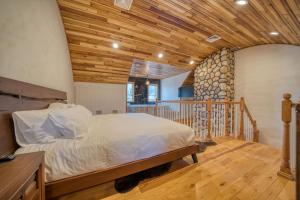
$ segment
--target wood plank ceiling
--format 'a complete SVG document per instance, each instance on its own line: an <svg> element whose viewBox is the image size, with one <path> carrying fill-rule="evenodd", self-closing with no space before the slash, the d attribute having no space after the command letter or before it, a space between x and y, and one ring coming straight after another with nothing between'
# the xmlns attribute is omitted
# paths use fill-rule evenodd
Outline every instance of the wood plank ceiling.
<svg viewBox="0 0 300 200"><path fill-rule="evenodd" d="M162 64L154 62L149 61L145 61L134 59L133 62L130 74L130 76L135 77L146 77L152 79L162 79L177 75L186 72L190 70L185 69L177 68L173 66L166 64Z"/></svg>
<svg viewBox="0 0 300 200"><path fill-rule="evenodd" d="M237 6L233 0L134 0L130 11L123 10L113 5L113 0L58 0L61 13L68 41L74 77L74 81L100 82L107 83L126 83L128 79L134 59L157 62L174 66L184 71L193 69L198 62L213 52L223 47L238 49L256 45L278 43L300 45L300 0L249 0L249 4L245 6ZM215 34L223 38L215 43L207 43L206 38ZM272 36L268 34L272 31L280 32L280 36ZM111 48L114 41L120 45L118 49ZM163 53L165 57L158 59L157 53ZM188 64L191 59L195 61L194 65Z"/></svg>

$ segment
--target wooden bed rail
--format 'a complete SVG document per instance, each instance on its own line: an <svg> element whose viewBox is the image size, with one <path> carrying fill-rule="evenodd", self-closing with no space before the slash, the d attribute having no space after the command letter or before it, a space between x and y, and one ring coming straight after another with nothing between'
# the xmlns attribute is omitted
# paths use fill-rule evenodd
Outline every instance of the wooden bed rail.
<svg viewBox="0 0 300 200"><path fill-rule="evenodd" d="M299 137L298 133L300 132L300 126L299 122L300 118L300 104L298 103L293 103L291 100L292 95L288 93L287 93L283 95L282 106L282 112L283 130L282 151L282 161L281 163L280 170L278 171L278 175L282 176L291 180L294 180L294 176L291 169L291 158L294 152L292 151L291 153L291 141L294 141L294 137L298 138L297 139L296 143L297 149L297 151L300 145ZM296 128L297 133L291 135L291 123L292 124L296 126L292 128ZM293 114L296 114L296 119L293 119ZM297 124L295 124L296 122L297 120Z"/></svg>
<svg viewBox="0 0 300 200"><path fill-rule="evenodd" d="M214 101L210 98L208 101L186 100L176 100L158 101L153 105L147 105L129 106L127 110L134 113L145 113L164 118L184 124L193 128L196 134L200 139L200 141L207 142L212 141L212 137L229 136L252 142L258 142L259 138L259 132L257 125L246 104L244 98L241 98L240 101L230 101L226 99L223 101Z"/></svg>

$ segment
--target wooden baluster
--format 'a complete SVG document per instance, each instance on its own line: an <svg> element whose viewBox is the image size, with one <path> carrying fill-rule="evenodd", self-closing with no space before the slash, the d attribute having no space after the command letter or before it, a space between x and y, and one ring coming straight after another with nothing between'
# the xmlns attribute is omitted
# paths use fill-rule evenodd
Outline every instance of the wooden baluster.
<svg viewBox="0 0 300 200"><path fill-rule="evenodd" d="M158 116L158 99L156 99L155 104L155 108L154 115L157 116Z"/></svg>
<svg viewBox="0 0 300 200"><path fill-rule="evenodd" d="M236 107L234 103L231 105L232 109L231 116L232 114L231 119L231 123L232 129L231 131L233 136L236 137L237 132L236 131L236 121L235 123L236 119L236 113L235 115L236 111Z"/></svg>
<svg viewBox="0 0 300 200"><path fill-rule="evenodd" d="M244 140L245 140L244 129L244 116L245 104L244 99L245 98L241 97L240 104L240 126L239 135L239 139Z"/></svg>
<svg viewBox="0 0 300 200"><path fill-rule="evenodd" d="M168 106L165 111L165 118L168 119L169 119L168 114Z"/></svg>
<svg viewBox="0 0 300 200"><path fill-rule="evenodd" d="M183 123L181 122L182 116L182 109L181 102L180 100L179 109L179 123Z"/></svg>
<svg viewBox="0 0 300 200"><path fill-rule="evenodd" d="M189 126L192 127L192 115L193 113L192 104L189 104Z"/></svg>
<svg viewBox="0 0 300 200"><path fill-rule="evenodd" d="M211 125L211 129L210 133L215 135L217 131L217 119L216 114L217 108L216 110L216 105L212 104L211 109L211 119L210 117Z"/></svg>
<svg viewBox="0 0 300 200"><path fill-rule="evenodd" d="M173 104L171 102L170 107L170 120L173 120L173 110L172 110L173 108Z"/></svg>
<svg viewBox="0 0 300 200"><path fill-rule="evenodd" d="M187 108L186 110L187 106L186 108L187 104L185 104L184 107L184 125L186 125L187 120L186 116L187 118Z"/></svg>
<svg viewBox="0 0 300 200"><path fill-rule="evenodd" d="M176 116L177 110L176 112L177 106L175 102L173 110L174 109L173 111L174 113L174 121L176 121Z"/></svg>
<svg viewBox="0 0 300 200"><path fill-rule="evenodd" d="M188 111L187 107L188 109L188 104L185 104L185 125L187 125L188 121L187 123L188 119L187 117L188 115Z"/></svg>
<svg viewBox="0 0 300 200"><path fill-rule="evenodd" d="M200 134L198 135L202 137L201 126L201 113L202 115L201 111L201 107L202 105L201 104L197 104L198 108L197 106L197 116L198 114L197 118L198 116L197 121L197 132Z"/></svg>
<svg viewBox="0 0 300 200"><path fill-rule="evenodd" d="M184 104L182 104L181 107L182 111L181 112L181 119L182 121L180 122L184 124Z"/></svg>
<svg viewBox="0 0 300 200"><path fill-rule="evenodd" d="M190 126L190 104L187 104L187 126Z"/></svg>
<svg viewBox="0 0 300 200"><path fill-rule="evenodd" d="M208 119L207 124L208 128L207 135L204 142L205 142L209 145L210 144L214 144L212 145L216 144L212 139L211 134L212 122L211 124L212 114L212 100L210 99L208 99L207 106L207 121Z"/></svg>
<svg viewBox="0 0 300 200"><path fill-rule="evenodd" d="M230 136L229 129L229 102L227 98L225 99L224 108L224 113L225 111L224 115L225 119L225 123L224 127L225 125L225 131L224 129L225 133L225 136Z"/></svg>
<svg viewBox="0 0 300 200"><path fill-rule="evenodd" d="M290 128L292 107L291 94L284 94L283 96L284 100L282 102L282 120L284 124L283 142L282 151L282 160L279 172L278 171L278 175L282 176L291 180L295 179L294 178L291 172L290 165Z"/></svg>

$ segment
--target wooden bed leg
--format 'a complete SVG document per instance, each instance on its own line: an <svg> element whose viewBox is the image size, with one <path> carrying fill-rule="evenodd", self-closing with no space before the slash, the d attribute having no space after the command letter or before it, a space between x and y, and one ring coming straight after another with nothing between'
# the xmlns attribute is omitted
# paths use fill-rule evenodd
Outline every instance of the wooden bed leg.
<svg viewBox="0 0 300 200"><path fill-rule="evenodd" d="M195 154L191 154L192 158L194 163L198 163L198 159L196 154L194 153Z"/></svg>

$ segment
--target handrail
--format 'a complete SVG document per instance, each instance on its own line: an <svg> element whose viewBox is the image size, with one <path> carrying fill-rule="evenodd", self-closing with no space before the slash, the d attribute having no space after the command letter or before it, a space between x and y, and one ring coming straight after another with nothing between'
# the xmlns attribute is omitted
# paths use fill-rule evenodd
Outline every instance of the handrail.
<svg viewBox="0 0 300 200"><path fill-rule="evenodd" d="M249 111L248 107L247 106L246 104L245 106L245 111L249 118L252 123L254 123L255 120L253 118L250 112Z"/></svg>
<svg viewBox="0 0 300 200"><path fill-rule="evenodd" d="M147 106L146 104L143 108L143 105L137 107L133 106L129 106L127 110L130 112L142 112L174 121L184 124L193 128L196 134L200 137L202 137L202 141L207 142L212 142L213 137L224 136L230 136L238 138L242 140L258 142L259 133L256 122L250 113L243 98L239 101L230 101L227 99L220 101L213 101L212 99L208 99L208 101L190 100L168 100L156 101L155 105Z"/></svg>
<svg viewBox="0 0 300 200"><path fill-rule="evenodd" d="M193 104L198 103L206 104L209 102L207 101L191 100L158 100L155 102L160 103L185 103L189 104L189 103ZM212 104L240 104L240 102L238 101L212 101Z"/></svg>

